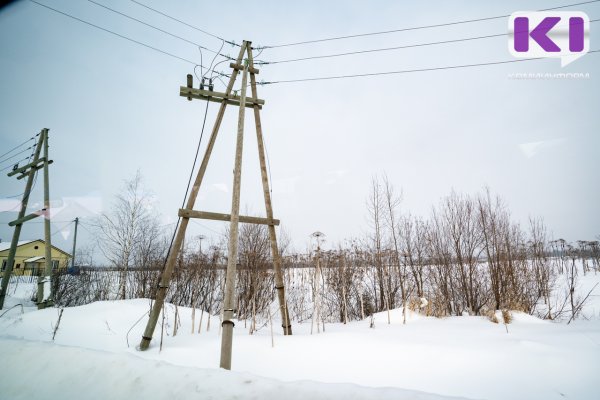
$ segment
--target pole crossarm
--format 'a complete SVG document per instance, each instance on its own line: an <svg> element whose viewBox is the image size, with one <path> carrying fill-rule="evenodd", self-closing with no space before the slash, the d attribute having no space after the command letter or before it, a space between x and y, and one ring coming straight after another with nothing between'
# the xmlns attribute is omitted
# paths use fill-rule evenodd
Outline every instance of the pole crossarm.
<svg viewBox="0 0 600 400"><path fill-rule="evenodd" d="M204 219L231 222L231 215L227 214L193 210L187 209L179 209L178 215L179 217ZM265 225L272 225L277 226L280 224L280 220L276 219L272 219L259 217L247 216L239 215L239 222L243 223L247 223Z"/></svg>
<svg viewBox="0 0 600 400"><path fill-rule="evenodd" d="M180 96L184 97L203 100L220 103L222 103L224 99L228 105L240 106L240 96L233 95L220 92L192 88L184 86L180 86ZM247 97L245 107L249 108L253 108L256 103L260 110L265 103L265 100Z"/></svg>
<svg viewBox="0 0 600 400"><path fill-rule="evenodd" d="M26 216L17 219L8 223L9 226L14 226L19 224L19 225L45 214L45 210L41 210L32 213Z"/></svg>
<svg viewBox="0 0 600 400"><path fill-rule="evenodd" d="M30 163L24 166L18 168L8 173L7 176L10 177L20 173L27 174L30 172L25 170L31 167L33 168L40 169L44 166L42 165L46 160L45 157L42 157L37 160L33 161ZM50 159L49 164L53 163L52 159L51 161Z"/></svg>

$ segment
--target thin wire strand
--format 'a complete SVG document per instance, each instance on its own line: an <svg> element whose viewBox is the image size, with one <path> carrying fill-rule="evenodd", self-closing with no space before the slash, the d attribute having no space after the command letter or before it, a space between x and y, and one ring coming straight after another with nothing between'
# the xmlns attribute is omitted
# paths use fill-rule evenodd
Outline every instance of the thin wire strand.
<svg viewBox="0 0 600 400"><path fill-rule="evenodd" d="M312 60L347 56L372 53L377 52L392 51L404 49L430 46L448 44L471 41L485 39L500 37L506 37L509 33L502 33L498 34L495 34L455 39L440 41L428 42L397 46L381 48L361 50L356 51L330 54L297 58L271 61L256 61L255 64L262 65L268 65L304 61ZM600 18L588 21L591 23L600 21Z"/></svg>
<svg viewBox="0 0 600 400"><path fill-rule="evenodd" d="M201 132L193 164L190 173L184 197L182 203L181 208L184 208L187 198L193 174L197 160L200 150L207 117L208 108L210 102L207 101L205 110ZM178 217L177 223L176 223L167 253L163 266L163 271L166 266L167 260L172 250L173 244L181 221L181 217Z"/></svg>
<svg viewBox="0 0 600 400"><path fill-rule="evenodd" d="M194 75L195 75L197 80L201 82L201 81L196 72L196 70L199 66L200 68L200 75L203 76L203 55L202 50L199 46L198 49L200 54L201 62L199 65L195 65L193 71Z"/></svg>
<svg viewBox="0 0 600 400"><path fill-rule="evenodd" d="M422 72L426 72L442 70L458 69L496 65L524 62L545 59L542 56L537 58L520 59L490 62L458 65L427 68L393 71L367 73L344 75L321 77L304 78L263 82L256 84L264 85L301 82L341 79L386 75L403 74ZM587 53L598 53L600 50L592 50Z"/></svg>
<svg viewBox="0 0 600 400"><path fill-rule="evenodd" d="M18 145L1 155L0 154L0 158L4 157L9 154L13 152L15 150L25 145L30 141L35 139L35 136L29 139L25 140L25 141Z"/></svg>
<svg viewBox="0 0 600 400"><path fill-rule="evenodd" d="M87 1L112 12L120 15L124 17L137 22L151 28L175 38L198 47L209 52L220 55L224 57L230 57L227 55L221 54L215 51L205 47L197 43L182 37L143 21L119 11L97 2L93 0L89 0Z"/></svg>
<svg viewBox="0 0 600 400"><path fill-rule="evenodd" d="M451 26L476 22L479 22L505 18L511 16L509 15L504 15L457 21L452 22L420 26L381 31L357 34L325 38L303 41L274 45L264 46L265 49L295 46L309 44L341 40L362 37L387 34L433 28ZM590 1L575 3L539 10L542 11L547 11L582 5L596 3L600 0L592 0Z"/></svg>
<svg viewBox="0 0 600 400"><path fill-rule="evenodd" d="M33 221L28 221L25 223L30 224L41 224L45 222L43 221L39 221L31 220ZM73 220L68 220L55 221L53 220L54 223L64 223L73 222ZM7 224L12 221L0 221L0 224ZM81 226L81 221L79 223Z"/></svg>
<svg viewBox="0 0 600 400"><path fill-rule="evenodd" d="M197 225L215 233L219 235L222 235L223 233L211 228L208 226L199 222L194 219L190 219L190 221Z"/></svg>
<svg viewBox="0 0 600 400"><path fill-rule="evenodd" d="M212 79L214 75L215 74L223 76L225 74L215 71L217 70L215 70L217 66L225 62L230 61L226 59L221 61L216 64L215 65L211 70L212 71L211 74L210 78ZM225 86L227 86L226 84Z"/></svg>
<svg viewBox="0 0 600 400"><path fill-rule="evenodd" d="M29 160L31 156L27 156L29 157L24 158L13 163L11 163L5 167L1 169L0 168L0 172L2 172L6 170L14 167L14 165L17 165L24 161Z"/></svg>
<svg viewBox="0 0 600 400"><path fill-rule="evenodd" d="M193 172L194 172L201 146L203 135L207 118L207 114L210 102L207 101L206 104L201 132L197 147L197 148L194 160L191 171L189 176L185 194L184 197L181 208L183 208L187 199L188 194L190 185L193 177Z"/></svg>
<svg viewBox="0 0 600 400"><path fill-rule="evenodd" d="M74 222L72 219L71 221L67 221L61 226L55 230L51 233L51 237L56 235L58 233L63 230L68 226ZM55 223L61 223L57 221L56 221ZM51 220L52 222L52 219Z"/></svg>
<svg viewBox="0 0 600 400"><path fill-rule="evenodd" d="M206 73L207 75L208 73L208 71L212 70L214 62L215 62L218 54L217 55L216 53L211 62ZM222 41L221 48L219 50L219 55L222 50L223 46L224 48L225 41ZM204 74L203 77L205 76Z"/></svg>
<svg viewBox="0 0 600 400"><path fill-rule="evenodd" d="M174 17L140 2L135 0L129 0L136 4L152 11L165 17L175 21L196 30L212 37L223 41L234 46L240 47L240 45L234 42L225 40L225 39L217 35L211 33Z"/></svg>
<svg viewBox="0 0 600 400"><path fill-rule="evenodd" d="M38 2L35 0L28 0L37 5L75 20L116 36L136 44L143 46L147 48L171 57L185 62L193 65L197 65L197 63L193 61L184 58L168 52L131 38L87 21L67 13Z"/></svg>
<svg viewBox="0 0 600 400"><path fill-rule="evenodd" d="M26 152L34 147L35 146L31 146L11 156L1 160L0 163L1 164L16 157L21 154Z"/></svg>
<svg viewBox="0 0 600 400"><path fill-rule="evenodd" d="M3 199L10 199L18 197L24 196L27 191L25 191L21 193L16 195L8 196L3 197ZM36 172L35 174L34 181L30 190L29 191L29 195L34 190L37 182L37 178L38 176ZM18 208L21 207L21 203L20 202L17 206L9 210L5 210L2 212L8 212L13 211Z"/></svg>

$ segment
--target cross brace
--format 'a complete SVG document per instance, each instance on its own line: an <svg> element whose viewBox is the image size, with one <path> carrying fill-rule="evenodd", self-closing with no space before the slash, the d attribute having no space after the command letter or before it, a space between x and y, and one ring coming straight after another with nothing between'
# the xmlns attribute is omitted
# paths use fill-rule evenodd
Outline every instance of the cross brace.
<svg viewBox="0 0 600 400"><path fill-rule="evenodd" d="M231 215L229 214L216 213L212 212L199 211L187 209L179 209L178 216L186 218L195 218L202 219L223 221L230 222L231 220ZM258 224L267 225L273 225L277 226L280 224L280 220L276 219L263 218L259 217L246 216L240 215L239 218L239 222L244 223Z"/></svg>

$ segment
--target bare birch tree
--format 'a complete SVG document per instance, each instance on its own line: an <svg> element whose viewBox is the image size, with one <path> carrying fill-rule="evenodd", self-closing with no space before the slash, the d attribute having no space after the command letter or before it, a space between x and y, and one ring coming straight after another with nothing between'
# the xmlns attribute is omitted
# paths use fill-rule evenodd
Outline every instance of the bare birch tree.
<svg viewBox="0 0 600 400"><path fill-rule="evenodd" d="M119 270L120 276L117 297L124 300L127 296L127 272L136 260L141 263L148 262L150 255L158 241L159 233L158 215L152 210L151 195L143 188L141 172L137 171L133 178L125 182L121 190L116 196L115 200L109 212L101 214L97 225L99 229L99 247L112 266Z"/></svg>

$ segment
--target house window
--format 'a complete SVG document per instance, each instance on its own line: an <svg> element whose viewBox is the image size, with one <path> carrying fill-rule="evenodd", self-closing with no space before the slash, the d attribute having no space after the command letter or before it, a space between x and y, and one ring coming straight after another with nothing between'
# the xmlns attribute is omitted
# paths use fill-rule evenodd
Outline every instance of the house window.
<svg viewBox="0 0 600 400"><path fill-rule="evenodd" d="M19 269L21 265L22 264L18 263L16 265L16 269Z"/></svg>
<svg viewBox="0 0 600 400"><path fill-rule="evenodd" d="M2 263L2 265L1 270L4 271L5 271L7 264L7 260L3 260Z"/></svg>
<svg viewBox="0 0 600 400"><path fill-rule="evenodd" d="M59 265L59 261L57 260L52 260L52 270L55 271L58 269Z"/></svg>

